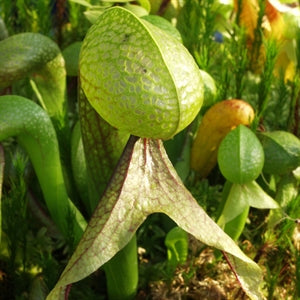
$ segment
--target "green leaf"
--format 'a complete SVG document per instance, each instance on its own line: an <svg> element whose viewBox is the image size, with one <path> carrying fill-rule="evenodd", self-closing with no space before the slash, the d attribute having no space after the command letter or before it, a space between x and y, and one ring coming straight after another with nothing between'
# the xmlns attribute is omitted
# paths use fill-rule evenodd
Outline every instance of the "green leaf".
<svg viewBox="0 0 300 300"><path fill-rule="evenodd" d="M126 10L127 10L134 14L137 17L141 17L147 15L148 15L148 10L147 12L146 8L142 7L143 6L127 3L123 6Z"/></svg>
<svg viewBox="0 0 300 300"><path fill-rule="evenodd" d="M297 197L299 193L299 188L300 182L294 177L292 173L288 173L283 176L280 180L277 185L276 191L276 195L275 200L280 204L281 210L275 210L271 211L268 217L268 229L265 233L265 236L269 236L274 235L274 227L281 221L286 217L287 212L290 207L292 203Z"/></svg>
<svg viewBox="0 0 300 300"><path fill-rule="evenodd" d="M14 35L0 42L0 88L10 86L19 80L25 78L29 78L31 86L40 104L47 112L51 119L56 130L60 148L60 155L63 161L64 167L69 165L69 139L70 133L69 122L67 112L66 89L66 73L64 60L59 48L55 42L46 36L36 33L27 32ZM64 170L67 178L71 176L68 172L68 167Z"/></svg>
<svg viewBox="0 0 300 300"><path fill-rule="evenodd" d="M203 87L201 73L193 58L182 44L162 30L121 7L114 7L105 11L97 21L90 29L84 40L80 55L80 73L81 85L90 103L101 116L105 120L114 127L140 137L169 139L189 125L196 116L201 107L203 99Z"/></svg>
<svg viewBox="0 0 300 300"><path fill-rule="evenodd" d="M119 0L121 1L117 0L102 0L104 3L107 2L114 4L115 3L125 3L132 2L132 0Z"/></svg>
<svg viewBox="0 0 300 300"><path fill-rule="evenodd" d="M175 136L171 139L164 142L164 146L169 158L174 166L177 173L183 182L187 179L190 172L190 151L193 140L193 136L191 133L191 128L189 127Z"/></svg>
<svg viewBox="0 0 300 300"><path fill-rule="evenodd" d="M184 230L177 226L176 226L170 230L167 234L165 240L165 244L167 248L168 260L168 265L171 270L175 270L178 264L181 264L185 262L187 258L188 252L188 236L186 232Z"/></svg>
<svg viewBox="0 0 300 300"><path fill-rule="evenodd" d="M2 229L1 227L2 223L1 204L2 188L4 173L4 165L5 163L4 152L3 148L0 143L0 245L1 243L1 237Z"/></svg>
<svg viewBox="0 0 300 300"><path fill-rule="evenodd" d="M31 79L39 100L49 115L57 120L59 126L63 126L65 121L66 107L65 95L66 89L66 73L64 65L64 60L56 43L49 38L40 34L28 32L14 35L0 42L0 88L6 87L11 85L18 80L27 77Z"/></svg>
<svg viewBox="0 0 300 300"><path fill-rule="evenodd" d="M79 68L79 55L82 42L75 42L70 45L63 50L62 54L64 58L66 66L66 71L68 76L78 76Z"/></svg>
<svg viewBox="0 0 300 300"><path fill-rule="evenodd" d="M249 206L260 209L273 209L280 208L276 201L263 191L261 187L254 181L243 184L232 184L229 194L223 209L222 214L218 222L222 226L235 218L239 215Z"/></svg>
<svg viewBox="0 0 300 300"><path fill-rule="evenodd" d="M90 214L93 212L108 183L110 178L128 140L129 135L123 131L118 130L107 123L94 109L87 100L82 90L80 88L79 95L79 114L83 146L84 150L87 167L87 171L89 179L89 203L87 206L87 199L84 200Z"/></svg>
<svg viewBox="0 0 300 300"><path fill-rule="evenodd" d="M239 190L241 186L240 184L232 184L228 193L227 199L224 199L225 203L221 214L218 221L218 224L223 227L224 225L232 220L242 213L249 205L247 199L239 194Z"/></svg>
<svg viewBox="0 0 300 300"><path fill-rule="evenodd" d="M214 79L211 76L211 75L206 72L200 69L203 80L204 86L204 101L203 106L206 107L210 107L214 104L215 104L217 94L217 90Z"/></svg>
<svg viewBox="0 0 300 300"><path fill-rule="evenodd" d="M297 168L293 170L292 175L293 173L293 177L294 175L296 179L300 182L300 166L298 167Z"/></svg>
<svg viewBox="0 0 300 300"><path fill-rule="evenodd" d="M92 24L94 24L99 17L104 11L106 9L104 6L103 8L88 10L84 12L84 14L88 21Z"/></svg>
<svg viewBox="0 0 300 300"><path fill-rule="evenodd" d="M221 143L218 150L218 163L221 172L226 179L232 182L241 184L255 180L258 177L262 170L264 162L264 154L262 146L254 133L250 129L243 125L238 125L235 129L228 133Z"/></svg>
<svg viewBox="0 0 300 300"><path fill-rule="evenodd" d="M255 208L262 209L275 209L279 208L279 206L277 202L271 197L254 181L242 185L242 186L241 190L244 196L248 198L248 202L250 206Z"/></svg>
<svg viewBox="0 0 300 300"><path fill-rule="evenodd" d="M85 0L68 0L71 2L76 3L89 8L93 7L94 6L87 1Z"/></svg>
<svg viewBox="0 0 300 300"><path fill-rule="evenodd" d="M75 183L81 199L85 204L88 212L90 208L89 201L88 203L89 198L88 191L89 183L87 171L86 162L83 145L81 131L79 122L77 122L74 127L72 132L71 141L71 157L72 175L73 173Z"/></svg>
<svg viewBox="0 0 300 300"><path fill-rule="evenodd" d="M105 271L107 285L107 289L108 299L115 299L130 300L134 300L137 292L138 284L138 264L137 249L136 236L134 235L131 241L123 248L110 260L102 267Z"/></svg>
<svg viewBox="0 0 300 300"><path fill-rule="evenodd" d="M251 206L247 206L244 210L243 212L233 219L225 224L224 229L224 230L233 240L237 241L243 231L247 220L250 207Z"/></svg>
<svg viewBox="0 0 300 300"><path fill-rule="evenodd" d="M259 137L263 146L264 151L265 155L265 161L263 169L264 172L272 174L284 174L292 171L300 166L300 139L291 133L284 131L274 131L272 132L265 132L260 134Z"/></svg>
<svg viewBox="0 0 300 300"><path fill-rule="evenodd" d="M82 144L84 149L87 168L87 177L82 181L88 181L89 201L83 199L88 209L87 210L91 216L105 189L121 155L129 137L127 133L118 130L110 125L100 117L87 100L81 88L79 93L79 113L82 135ZM138 281L137 253L135 236L129 244L128 244L104 266L107 283L107 292L110 299L131 299L136 292Z"/></svg>
<svg viewBox="0 0 300 300"><path fill-rule="evenodd" d="M276 201L280 204L281 208L285 209L289 206L291 201L296 198L299 192L299 188L300 182L292 173L288 173L282 177L278 183L276 191Z"/></svg>
<svg viewBox="0 0 300 300"><path fill-rule="evenodd" d="M68 285L82 279L98 269L102 265L110 259L129 242L138 228L148 215L156 212L165 213L171 218L183 229L208 245L227 252L226 256L245 292L253 299L263 299L258 289L261 281L261 272L259 267L241 251L238 247L210 218L186 189L177 174L167 156L161 140L142 139L132 136L129 140L116 170L107 189L90 221L82 239L55 287L49 295L48 300L54 300L64 299Z"/></svg>
<svg viewBox="0 0 300 300"><path fill-rule="evenodd" d="M64 180L59 153L58 143L55 130L49 117L45 111L37 104L25 98L18 96L0 96L0 141L13 136L16 137L21 146L25 149L29 156L39 181L44 197L46 203L52 218L64 235L66 239L74 239L74 243L77 244L82 235L86 225L84 218L74 204L69 200L65 185Z"/></svg>
<svg viewBox="0 0 300 300"><path fill-rule="evenodd" d="M29 299L32 300L44 300L47 295L48 289L46 284L42 276L39 275L34 278L31 286L30 289Z"/></svg>
<svg viewBox="0 0 300 300"><path fill-rule="evenodd" d="M149 0L138 0L137 2L139 3L141 7L142 7L149 13L151 9L151 5Z"/></svg>
<svg viewBox="0 0 300 300"><path fill-rule="evenodd" d="M181 43L182 43L182 39L180 33L169 21L164 18L157 15L146 15L141 18L149 22L154 25L163 30L172 36L176 39Z"/></svg>

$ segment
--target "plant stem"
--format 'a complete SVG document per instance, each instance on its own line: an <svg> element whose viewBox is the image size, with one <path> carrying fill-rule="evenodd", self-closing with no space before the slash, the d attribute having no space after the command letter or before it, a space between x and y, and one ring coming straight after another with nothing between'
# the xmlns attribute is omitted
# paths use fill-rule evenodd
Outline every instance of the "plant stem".
<svg viewBox="0 0 300 300"><path fill-rule="evenodd" d="M249 205L248 205L243 212L232 220L225 224L224 230L233 240L237 241L242 233L244 229L248 215L250 207Z"/></svg>
<svg viewBox="0 0 300 300"><path fill-rule="evenodd" d="M1 227L2 223L1 206L2 186L4 174L5 159L4 154L4 150L1 144L0 145L0 244L1 242L1 234L2 230Z"/></svg>
<svg viewBox="0 0 300 300"><path fill-rule="evenodd" d="M98 204L100 198L104 191L106 186L110 179L124 148L129 136L125 133L114 128L101 118L89 103L84 95L83 91L80 91L79 100L79 110L82 138L85 155L87 170L89 177L89 181L88 185L89 191L89 203L85 203L90 213L94 211ZM119 299L133 299L137 291L138 279L137 256L136 236L134 236L131 241L122 249L109 261L105 265L104 269L107 277L107 285L108 297L110 300Z"/></svg>
<svg viewBox="0 0 300 300"><path fill-rule="evenodd" d="M107 287L108 299L113 300L129 300L134 299L136 294L138 281L138 271L137 254L137 250L136 235L134 235L130 242L112 258L109 262L105 264L103 268L104 268L107 280Z"/></svg>
<svg viewBox="0 0 300 300"><path fill-rule="evenodd" d="M297 73L293 82L292 83L292 90L291 101L290 112L288 120L288 126L295 135L298 136L300 128L299 124L300 122L299 117L299 113L300 107L299 109L300 101L300 77L299 73Z"/></svg>
<svg viewBox="0 0 300 300"><path fill-rule="evenodd" d="M294 252L296 253L296 281L295 279L296 284L295 295L294 295L296 300L297 299L298 299L300 295L300 258L299 251Z"/></svg>

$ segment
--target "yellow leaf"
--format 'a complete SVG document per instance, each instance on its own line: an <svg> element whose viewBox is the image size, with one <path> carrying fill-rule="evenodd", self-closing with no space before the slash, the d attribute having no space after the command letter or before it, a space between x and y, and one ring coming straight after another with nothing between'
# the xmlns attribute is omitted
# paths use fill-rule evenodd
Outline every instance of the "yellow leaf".
<svg viewBox="0 0 300 300"><path fill-rule="evenodd" d="M268 22L269 22L271 30L271 32L265 32L265 36L268 38L274 38L279 41L283 38L284 29L285 27L284 20L281 13L268 1L266 2L265 13L266 17Z"/></svg>
<svg viewBox="0 0 300 300"><path fill-rule="evenodd" d="M203 178L207 176L217 163L217 153L219 145L225 136L232 130L240 124L248 125L254 120L254 111L250 104L242 100L236 99L232 99L230 100L225 100L217 103L208 110L203 117L191 149L191 167L198 172L199 176Z"/></svg>
<svg viewBox="0 0 300 300"><path fill-rule="evenodd" d="M294 45L295 41L293 40L286 40L281 46L279 55L278 55L274 71L275 76L279 77L281 73L283 73L285 81L291 80L291 82L294 78L296 69L297 59L295 51L296 46Z"/></svg>
<svg viewBox="0 0 300 300"><path fill-rule="evenodd" d="M239 21L241 25L245 27L247 31L248 38L252 41L254 40L255 33L255 29L257 25L257 23L259 8L258 4L256 0L242 0L241 2L241 6L239 9L239 0L235 0L234 2L234 6L236 13L240 8L240 17Z"/></svg>

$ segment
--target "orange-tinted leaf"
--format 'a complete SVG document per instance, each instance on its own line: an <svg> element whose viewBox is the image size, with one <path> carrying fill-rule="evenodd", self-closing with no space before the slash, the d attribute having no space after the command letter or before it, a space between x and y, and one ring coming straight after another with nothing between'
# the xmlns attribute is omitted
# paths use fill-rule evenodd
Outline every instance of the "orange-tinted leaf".
<svg viewBox="0 0 300 300"><path fill-rule="evenodd" d="M246 28L248 37L252 42L254 39L255 33L255 29L257 25L259 7L257 1L258 0L243 0L241 1L240 14L240 20L239 18L240 25L244 26ZM236 13L239 9L239 2L240 1L236 0L234 2L234 6Z"/></svg>
<svg viewBox="0 0 300 300"><path fill-rule="evenodd" d="M279 40L283 38L284 26L285 25L284 22L282 15L268 0L266 3L265 12L265 14L270 25L271 30L270 35L266 34L266 37L272 37L276 39L277 40Z"/></svg>

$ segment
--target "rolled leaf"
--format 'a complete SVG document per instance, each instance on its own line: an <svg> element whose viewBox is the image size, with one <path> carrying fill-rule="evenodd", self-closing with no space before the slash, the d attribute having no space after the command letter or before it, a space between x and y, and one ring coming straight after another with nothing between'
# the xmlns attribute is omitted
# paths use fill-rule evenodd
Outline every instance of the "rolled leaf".
<svg viewBox="0 0 300 300"><path fill-rule="evenodd" d="M37 104L25 98L18 96L0 96L0 141L10 137L17 137L18 141L24 148L27 152L32 163L40 184L49 211L53 219L61 231L68 240L72 239L76 245L79 240L86 226L86 222L79 211L69 199L65 186L64 179L61 167L58 144L55 130L49 117L45 111Z"/></svg>
<svg viewBox="0 0 300 300"><path fill-rule="evenodd" d="M79 114L81 131L82 141L87 167L87 174L89 177L89 189L90 201L88 210L92 213L97 205L100 198L106 187L116 165L121 155L129 137L129 134L123 131L118 130L106 122L95 110L86 99L84 92L80 89L79 106Z"/></svg>
<svg viewBox="0 0 300 300"><path fill-rule="evenodd" d="M18 80L28 77L32 80L33 86L42 105L47 111L51 118L55 119L57 127L61 128L66 126L66 101L65 97L66 87L66 73L64 60L56 43L47 37L37 33L20 33L7 38L0 42L0 88L4 88L11 85Z"/></svg>

